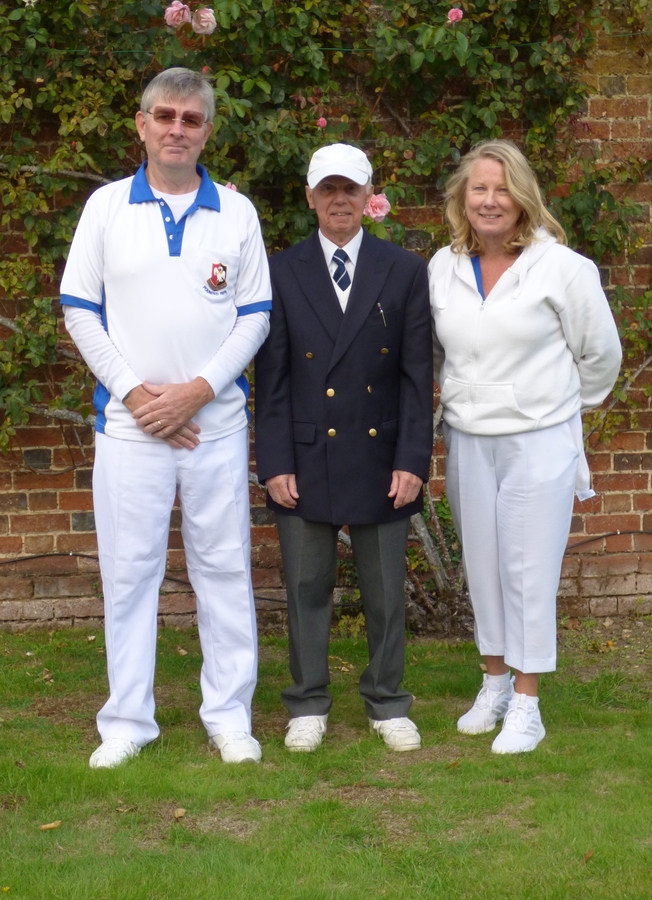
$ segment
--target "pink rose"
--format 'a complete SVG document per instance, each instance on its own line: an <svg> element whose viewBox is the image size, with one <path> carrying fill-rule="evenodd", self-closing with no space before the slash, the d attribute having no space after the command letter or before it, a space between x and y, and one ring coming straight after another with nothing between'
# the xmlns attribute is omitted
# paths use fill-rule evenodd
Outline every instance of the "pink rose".
<svg viewBox="0 0 652 900"><path fill-rule="evenodd" d="M190 8L179 0L172 0L171 5L164 11L164 18L167 25L174 28L179 28L182 24L191 22Z"/></svg>
<svg viewBox="0 0 652 900"><path fill-rule="evenodd" d="M237 192L238 190L237 186L230 181L225 184L226 188Z"/></svg>
<svg viewBox="0 0 652 900"><path fill-rule="evenodd" d="M364 209L363 214L370 218L375 222L379 223L383 221L392 208L385 194L381 193L372 195Z"/></svg>
<svg viewBox="0 0 652 900"><path fill-rule="evenodd" d="M326 128L328 123L326 118L322 117L320 117L317 121L317 128L318 126L321 130L322 129Z"/></svg>
<svg viewBox="0 0 652 900"><path fill-rule="evenodd" d="M193 31L198 34L212 34L215 30L217 25L214 13L211 9L205 8L200 8L193 14L191 23Z"/></svg>
<svg viewBox="0 0 652 900"><path fill-rule="evenodd" d="M458 8L451 8L447 14L447 17L450 22L453 23L460 21L462 19L464 14L462 10Z"/></svg>

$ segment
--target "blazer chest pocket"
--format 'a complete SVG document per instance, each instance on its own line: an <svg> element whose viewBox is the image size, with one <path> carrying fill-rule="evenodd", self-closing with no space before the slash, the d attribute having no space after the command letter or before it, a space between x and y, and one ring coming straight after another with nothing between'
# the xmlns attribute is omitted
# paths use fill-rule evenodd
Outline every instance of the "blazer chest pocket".
<svg viewBox="0 0 652 900"><path fill-rule="evenodd" d="M297 443L313 443L315 439L316 425L313 423L297 422L293 422L293 440Z"/></svg>

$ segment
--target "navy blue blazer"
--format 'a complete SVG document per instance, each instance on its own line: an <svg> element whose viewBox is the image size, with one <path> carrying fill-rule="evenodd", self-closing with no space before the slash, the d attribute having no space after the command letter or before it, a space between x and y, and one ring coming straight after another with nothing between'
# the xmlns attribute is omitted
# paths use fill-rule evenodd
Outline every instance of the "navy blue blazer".
<svg viewBox="0 0 652 900"><path fill-rule="evenodd" d="M293 511L280 506L268 497L266 504L280 514L298 515L307 520L338 525L382 523L402 519L422 509L422 497L396 511L388 495L393 469L408 471L427 481L433 442L432 423L433 382L431 324L426 263L415 254L364 233L346 311L343 315L316 230L308 239L270 258L273 295L270 334L255 360L255 432L257 471L261 482L276 475L295 473L300 501Z"/></svg>

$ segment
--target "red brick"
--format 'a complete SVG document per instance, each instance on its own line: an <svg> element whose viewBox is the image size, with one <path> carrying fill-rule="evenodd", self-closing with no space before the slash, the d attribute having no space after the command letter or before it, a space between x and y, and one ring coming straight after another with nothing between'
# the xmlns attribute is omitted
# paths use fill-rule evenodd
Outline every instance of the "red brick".
<svg viewBox="0 0 652 900"><path fill-rule="evenodd" d="M648 511L652 510L652 493L638 493L633 495L633 507L635 510Z"/></svg>
<svg viewBox="0 0 652 900"><path fill-rule="evenodd" d="M635 573L639 570L639 561L638 557L632 554L612 554L608 555L594 556L583 558L581 565L582 575L587 578L601 577L607 575L625 575Z"/></svg>
<svg viewBox="0 0 652 900"><path fill-rule="evenodd" d="M584 139L588 137L601 140L608 140L611 135L611 126L609 121L590 119L577 121L573 127L573 131L576 137L580 139Z"/></svg>
<svg viewBox="0 0 652 900"><path fill-rule="evenodd" d="M64 472L43 472L41 475L34 472L17 472L14 477L14 486L20 490L40 490L58 488L70 488L74 487L73 470Z"/></svg>
<svg viewBox="0 0 652 900"><path fill-rule="evenodd" d="M652 550L652 534L640 534L634 536L634 546L637 551L648 551Z"/></svg>
<svg viewBox="0 0 652 900"><path fill-rule="evenodd" d="M25 576L44 574L50 575L58 572L64 574L76 573L77 568L77 564L74 558L67 556L47 556L28 559L17 562L13 565L9 564L3 567L3 572L9 570L13 573Z"/></svg>
<svg viewBox="0 0 652 900"><path fill-rule="evenodd" d="M82 552L97 552L97 538L95 533L91 532L85 533L81 532L65 533L57 535L56 546L58 551L67 553Z"/></svg>
<svg viewBox="0 0 652 900"><path fill-rule="evenodd" d="M281 587L281 582L280 571L276 568L271 568L267 569L252 569L252 582L254 589L268 587Z"/></svg>
<svg viewBox="0 0 652 900"><path fill-rule="evenodd" d="M561 576L563 577L570 578L578 575L580 571L580 559L576 557L571 557L567 556L563 558Z"/></svg>
<svg viewBox="0 0 652 900"><path fill-rule="evenodd" d="M634 138L638 138L640 134L640 127L638 121L613 121L611 124L611 136L613 139Z"/></svg>
<svg viewBox="0 0 652 900"><path fill-rule="evenodd" d="M170 532L168 539L168 548L173 549L181 549L183 546L183 540L180 532L174 530Z"/></svg>
<svg viewBox="0 0 652 900"><path fill-rule="evenodd" d="M185 554L183 550L168 550L167 557L167 571L173 572L177 570L181 571L185 571Z"/></svg>
<svg viewBox="0 0 652 900"><path fill-rule="evenodd" d="M603 497L603 508L605 513L615 513L630 512L632 509L632 494L605 494Z"/></svg>
<svg viewBox="0 0 652 900"><path fill-rule="evenodd" d="M95 597L77 597L65 599L57 600L53 603L54 618L59 619L72 617L81 618L100 617L104 615L104 605L102 599Z"/></svg>
<svg viewBox="0 0 652 900"><path fill-rule="evenodd" d="M54 513L50 514L38 514L32 515L28 514L22 515L17 514L11 516L10 521L11 532L15 534L34 534L52 532L61 532L68 531L70 527L70 518L68 514L61 514Z"/></svg>
<svg viewBox="0 0 652 900"><path fill-rule="evenodd" d="M41 598L76 597L95 593L97 580L90 575L72 575L66 576L60 575L52 577L35 577L34 582L34 597Z"/></svg>
<svg viewBox="0 0 652 900"><path fill-rule="evenodd" d="M57 503L58 497L57 492L53 491L42 492L36 491L31 491L29 494L29 505L30 511L40 511L57 509Z"/></svg>
<svg viewBox="0 0 652 900"><path fill-rule="evenodd" d="M53 449L52 454L52 468L56 469L81 466L87 467L89 464L89 457L85 450L77 445L71 445L63 449Z"/></svg>
<svg viewBox="0 0 652 900"><path fill-rule="evenodd" d="M263 545L274 544L278 543L278 538L276 526L270 526L256 526L251 529L251 538L252 544L256 545L260 544Z"/></svg>
<svg viewBox="0 0 652 900"><path fill-rule="evenodd" d="M649 101L644 98L637 98L629 97L617 99L593 98L589 100L590 115L594 118L602 118L617 119L629 117L649 117Z"/></svg>
<svg viewBox="0 0 652 900"><path fill-rule="evenodd" d="M17 429L16 439L22 449L48 447L60 447L62 444L62 435L59 427L25 427Z"/></svg>
<svg viewBox="0 0 652 900"><path fill-rule="evenodd" d="M628 515L618 515L604 516L606 515L588 517L586 521L586 526L587 534L605 534L610 532L635 531L640 530L640 516L632 514Z"/></svg>
<svg viewBox="0 0 652 900"><path fill-rule="evenodd" d="M33 597L33 586L32 579L26 576L21 576L13 574L12 575L0 577L0 600L23 600Z"/></svg>
<svg viewBox="0 0 652 900"><path fill-rule="evenodd" d="M54 536L48 535L26 535L24 539L24 554L31 554L50 553L54 551Z"/></svg>
<svg viewBox="0 0 652 900"><path fill-rule="evenodd" d="M613 461L614 471L619 472L624 471L628 472L635 471L640 471L641 467L641 460L642 454L632 453L615 453Z"/></svg>
<svg viewBox="0 0 652 900"><path fill-rule="evenodd" d="M611 454L603 452L599 453L595 453L591 452L588 456L589 467L592 473L603 472L611 472Z"/></svg>
<svg viewBox="0 0 652 900"><path fill-rule="evenodd" d="M272 567L278 567L282 565L282 561L280 548L272 545L254 546L255 558L258 566L263 568Z"/></svg>
<svg viewBox="0 0 652 900"><path fill-rule="evenodd" d="M611 439L609 446L609 451L638 451L645 449L645 436L642 432L636 431L617 432Z"/></svg>
<svg viewBox="0 0 652 900"><path fill-rule="evenodd" d="M610 536L605 539L605 548L606 552L620 552L630 550L633 544L632 537L631 535L613 535L615 536Z"/></svg>
<svg viewBox="0 0 652 900"><path fill-rule="evenodd" d="M649 477L646 473L636 474L605 474L595 473L593 479L593 485L595 490L599 492L604 491L620 492L627 491L642 491L647 490L649 482Z"/></svg>
<svg viewBox="0 0 652 900"><path fill-rule="evenodd" d="M0 555L15 555L21 553L23 546L23 540L19 537L4 537L0 536Z"/></svg>
<svg viewBox="0 0 652 900"><path fill-rule="evenodd" d="M0 494L0 511L7 512L27 509L27 501L28 495L23 492L4 492Z"/></svg>
<svg viewBox="0 0 652 900"><path fill-rule="evenodd" d="M558 598L566 599L572 597L577 597L579 594L578 584L576 579L566 579L562 578L560 581L558 591Z"/></svg>
<svg viewBox="0 0 652 900"><path fill-rule="evenodd" d="M618 599L618 614L630 616L643 615L649 615L652 611L652 597L625 597Z"/></svg>
<svg viewBox="0 0 652 900"><path fill-rule="evenodd" d="M63 491L59 493L59 508L62 510L78 511L79 510L92 510L93 506L92 491L83 491L65 492Z"/></svg>

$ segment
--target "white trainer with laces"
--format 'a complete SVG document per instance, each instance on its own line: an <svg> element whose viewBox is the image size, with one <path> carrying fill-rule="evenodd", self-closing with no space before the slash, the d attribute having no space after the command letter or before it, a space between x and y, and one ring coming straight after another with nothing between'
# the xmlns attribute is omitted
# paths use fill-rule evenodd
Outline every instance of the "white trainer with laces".
<svg viewBox="0 0 652 900"><path fill-rule="evenodd" d="M513 698L509 703L500 734L495 739L492 746L492 752L499 754L512 754L533 751L545 736L545 729L542 723L538 703L538 698L522 694L514 693Z"/></svg>
<svg viewBox="0 0 652 900"><path fill-rule="evenodd" d="M227 763L260 762L263 754L259 742L246 732L226 732L209 737L209 744L219 751L223 762Z"/></svg>
<svg viewBox="0 0 652 900"><path fill-rule="evenodd" d="M507 711L508 705L514 695L513 676L509 681L509 688L505 690L493 690L488 675L483 674L483 684L470 710L459 718L457 724L457 730L464 734L480 734L492 731L499 720L503 719Z"/></svg>
<svg viewBox="0 0 652 900"><path fill-rule="evenodd" d="M120 765L129 759L137 756L141 748L131 741L123 738L113 737L106 740L94 751L89 760L89 766L94 769L103 768L113 768Z"/></svg>
<svg viewBox="0 0 652 900"><path fill-rule="evenodd" d="M398 717L385 720L377 720L369 719L370 731L379 734L383 739L387 747L393 751L402 752L420 749L421 745L421 740L419 732L415 724L408 717Z"/></svg>
<svg viewBox="0 0 652 900"><path fill-rule="evenodd" d="M321 744L323 737L326 732L328 715L321 715L296 717L289 720L285 742L285 746L292 752L312 752Z"/></svg>

